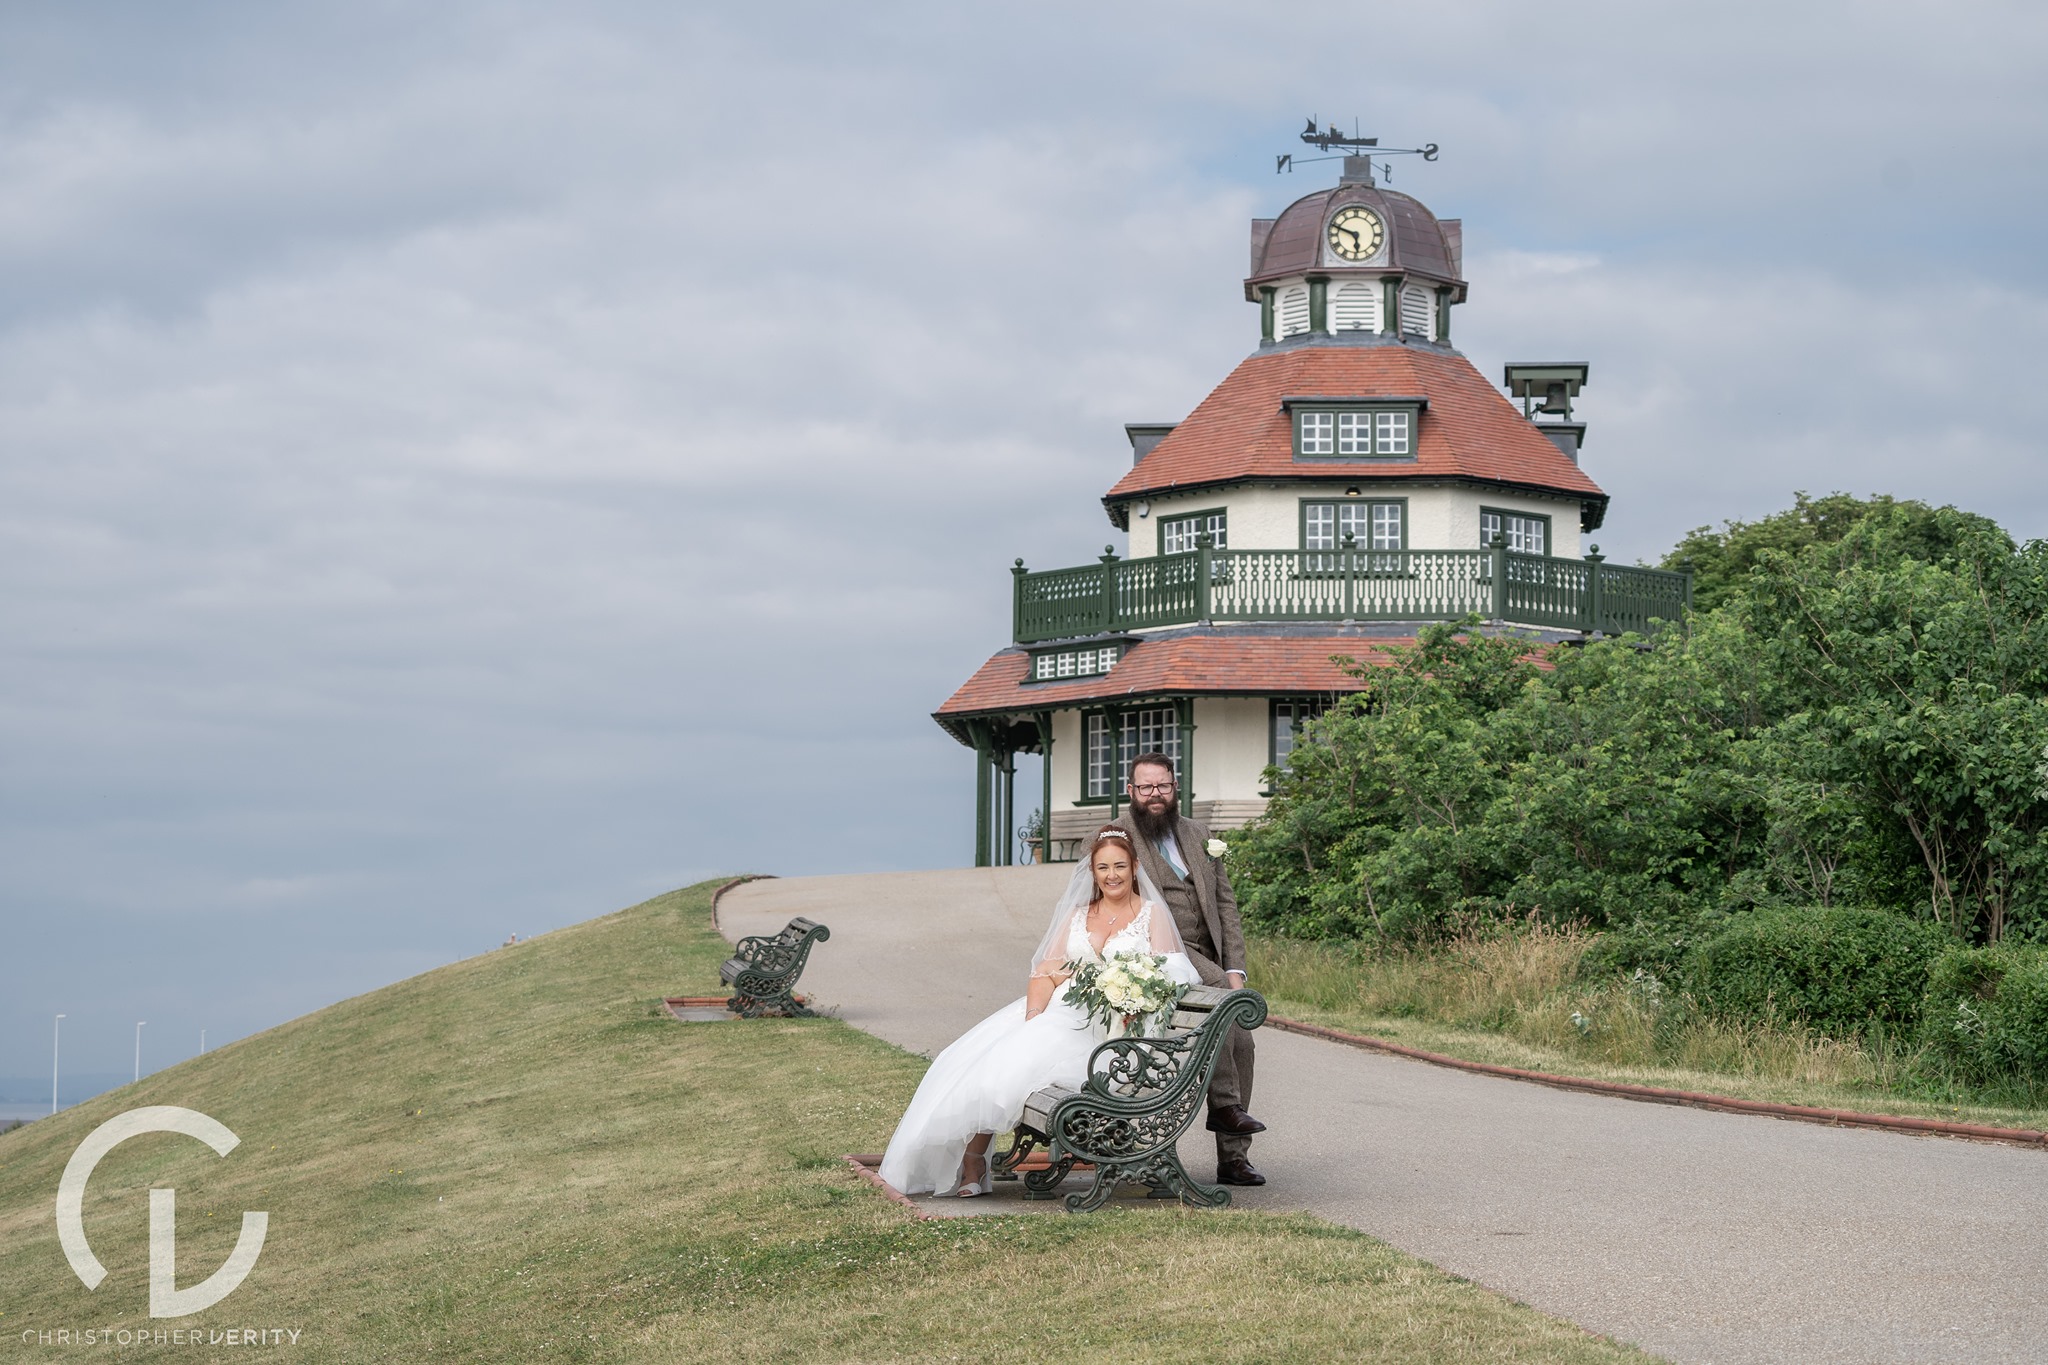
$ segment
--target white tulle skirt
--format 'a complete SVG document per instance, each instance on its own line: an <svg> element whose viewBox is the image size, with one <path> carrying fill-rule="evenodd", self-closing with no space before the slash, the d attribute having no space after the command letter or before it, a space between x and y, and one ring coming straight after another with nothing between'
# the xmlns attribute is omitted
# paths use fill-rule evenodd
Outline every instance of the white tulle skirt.
<svg viewBox="0 0 2048 1365"><path fill-rule="evenodd" d="M1108 1036L1105 1028L1065 1001L1064 987L1037 1017L1025 1019L1025 999L1017 999L984 1019L941 1052L929 1068L887 1148L878 1174L893 1188L907 1194L949 1192L956 1188L967 1142L978 1133L1006 1133L1018 1123L1026 1099L1039 1089L1056 1084L1077 1088L1085 1081L1090 1052Z"/></svg>

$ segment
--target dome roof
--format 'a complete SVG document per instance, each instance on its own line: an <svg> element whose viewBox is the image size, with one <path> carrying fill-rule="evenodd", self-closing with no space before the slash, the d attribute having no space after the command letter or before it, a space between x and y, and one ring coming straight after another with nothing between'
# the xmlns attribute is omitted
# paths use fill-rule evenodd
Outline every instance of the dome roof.
<svg viewBox="0 0 2048 1365"><path fill-rule="evenodd" d="M1275 219L1253 221L1251 274L1245 280L1246 299L1256 300L1258 285L1312 271L1333 275L1359 273L1416 275L1456 286L1463 300L1461 220L1439 220L1427 207L1413 197L1369 183L1348 180L1333 188L1312 193L1294 202ZM1369 262L1354 264L1329 258L1323 247L1324 225L1338 209L1355 204L1367 206L1377 213L1386 229L1386 245L1380 256Z"/></svg>

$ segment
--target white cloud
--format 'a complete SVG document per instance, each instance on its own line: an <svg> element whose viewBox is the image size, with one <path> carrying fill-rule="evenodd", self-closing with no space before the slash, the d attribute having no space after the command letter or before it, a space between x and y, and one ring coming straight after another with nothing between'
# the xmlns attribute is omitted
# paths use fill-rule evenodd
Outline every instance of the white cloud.
<svg viewBox="0 0 2048 1365"><path fill-rule="evenodd" d="M1364 118L1390 145L1441 142L1440 162L1397 164L1396 184L1466 222L1474 293L1457 326L1476 363L1562 353L1590 359L1588 467L1614 495L1609 554L1652 556L1688 525L1772 510L1797 486L1914 493L2040 524L2042 483L2025 411L2048 286L2025 224L2040 201L2042 17L2020 5L1738 7L1686 15L1625 5L1358 11L1294 33L1238 7L768 7L722 14L623 3L567 10L471 5L29 12L0 21L0 279L0 604L4 923L32 981L87 952L212 953L274 980L213 1020L216 1041L386 976L596 912L690 874L945 864L968 849L969 762L925 716L1004 638L1011 557L1042 567L1090 558L1110 535L1097 499L1127 462L1120 423L1183 416L1252 345L1257 320L1239 294L1248 222L1327 182L1329 166L1267 173L1305 114ZM0 1073L33 1048L29 1018L116 1006L38 986L0 1007Z"/></svg>

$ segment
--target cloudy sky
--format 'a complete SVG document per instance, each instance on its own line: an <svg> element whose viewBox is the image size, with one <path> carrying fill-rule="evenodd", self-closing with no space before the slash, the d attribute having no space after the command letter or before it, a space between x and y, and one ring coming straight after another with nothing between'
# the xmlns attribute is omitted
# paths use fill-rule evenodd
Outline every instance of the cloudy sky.
<svg viewBox="0 0 2048 1365"><path fill-rule="evenodd" d="M1308 115L1444 150L1438 163L1396 162L1393 183L1465 223L1471 293L1455 334L1485 374L1512 357L1589 359L1587 467L1615 499L1601 542L1611 558L1655 557L1689 526L1779 509L1796 489L1896 492L1988 512L2023 537L2048 532L2048 483L2030 409L2048 329L2041 215L2048 144L2048 9L2023 4L1341 5L1282 13L1243 5L1149 5L205 4L0 5L0 1076L38 1074L62 1010L67 1070L126 1071L139 1018L148 1068L440 963L713 874L954 866L970 853L971 761L927 715L1007 634L1008 562L1081 563L1111 536L1096 499L1128 461L1121 423L1181 417L1256 343L1256 310L1241 300L1248 222L1334 180L1334 165L1272 171Z"/></svg>

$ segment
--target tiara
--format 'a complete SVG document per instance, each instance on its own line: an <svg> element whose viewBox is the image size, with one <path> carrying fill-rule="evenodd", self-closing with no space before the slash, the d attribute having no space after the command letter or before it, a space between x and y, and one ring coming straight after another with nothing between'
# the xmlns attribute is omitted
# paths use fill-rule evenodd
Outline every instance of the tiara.
<svg viewBox="0 0 2048 1365"><path fill-rule="evenodd" d="M1130 841L1130 835L1119 827L1111 826L1098 831L1095 838L1112 837L1125 840L1126 842Z"/></svg>

